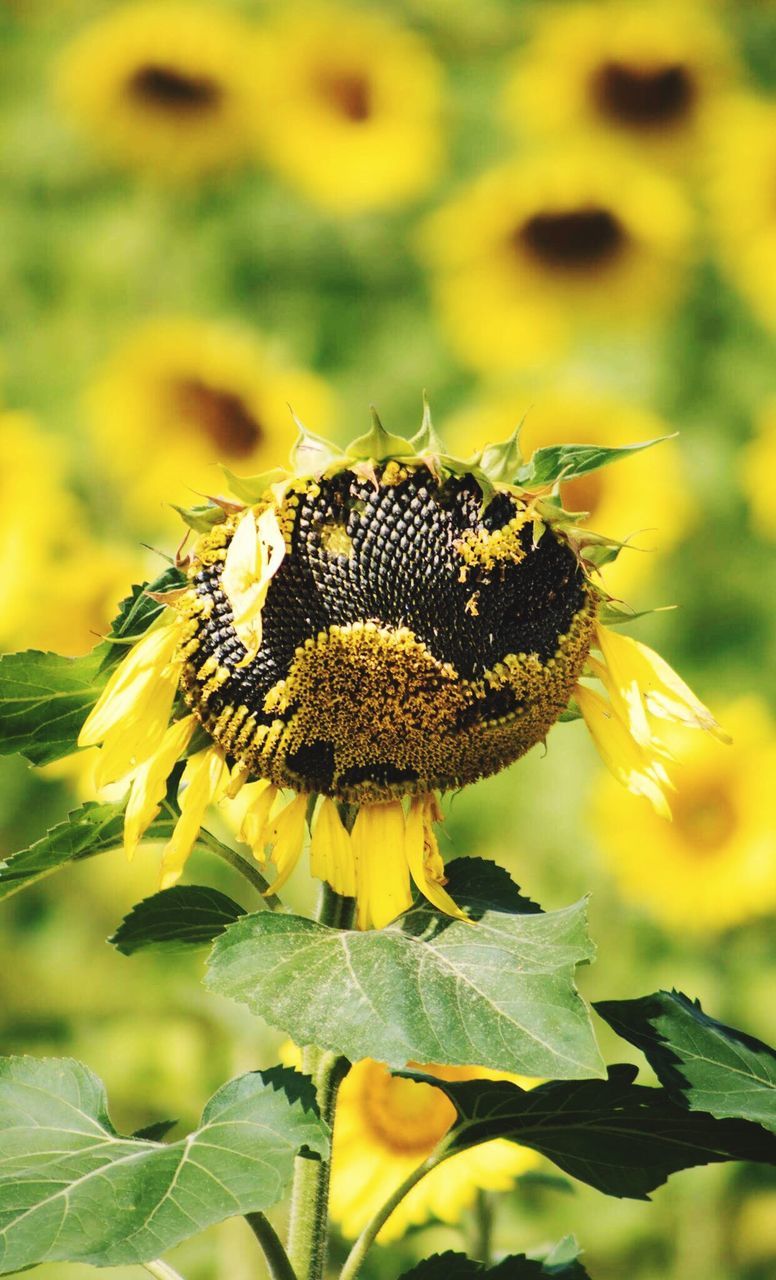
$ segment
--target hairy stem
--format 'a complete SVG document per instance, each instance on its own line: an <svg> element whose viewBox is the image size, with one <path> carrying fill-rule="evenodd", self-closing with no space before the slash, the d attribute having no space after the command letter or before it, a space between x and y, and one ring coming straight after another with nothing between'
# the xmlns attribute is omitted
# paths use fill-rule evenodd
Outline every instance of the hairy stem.
<svg viewBox="0 0 776 1280"><path fill-rule="evenodd" d="M358 1274L368 1251L393 1211L408 1193L428 1172L439 1164L444 1157L443 1148L437 1148L426 1160L410 1173L367 1225L353 1246L340 1274L340 1280L353 1280Z"/></svg>
<svg viewBox="0 0 776 1280"><path fill-rule="evenodd" d="M267 1264L271 1280L297 1280L297 1277L284 1248L274 1228L266 1216L260 1212L254 1212L245 1215L247 1221L262 1248Z"/></svg>
<svg viewBox="0 0 776 1280"><path fill-rule="evenodd" d="M295 1163L288 1242L288 1257L298 1280L323 1280L328 1244L328 1203L331 1160L298 1156ZM350 1066L345 1058L309 1045L303 1052L303 1071L310 1075L315 1085L322 1119L333 1130L338 1088ZM317 917L320 922L336 928L348 927L352 922L354 903L335 893L324 883Z"/></svg>
<svg viewBox="0 0 776 1280"><path fill-rule="evenodd" d="M206 846L208 850L220 857L246 878L261 895L267 907L274 910L282 906L280 899L272 893L269 883L254 864L227 845L220 841L209 832L203 829L200 833L200 841Z"/></svg>
<svg viewBox="0 0 776 1280"><path fill-rule="evenodd" d="M145 1270L157 1280L183 1280L180 1274L167 1264L159 1259L142 1264Z"/></svg>

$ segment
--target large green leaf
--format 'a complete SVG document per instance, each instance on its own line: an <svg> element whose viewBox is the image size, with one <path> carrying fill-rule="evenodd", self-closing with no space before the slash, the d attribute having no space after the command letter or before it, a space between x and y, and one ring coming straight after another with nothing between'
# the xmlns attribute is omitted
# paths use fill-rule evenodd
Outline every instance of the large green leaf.
<svg viewBox="0 0 776 1280"><path fill-rule="evenodd" d="M199 946L212 942L228 926L244 914L244 909L224 894L208 886L194 885L178 885L153 895L134 906L109 940L122 953L129 955L140 949L161 945L182 947Z"/></svg>
<svg viewBox="0 0 776 1280"><path fill-rule="evenodd" d="M480 1065L530 1074L577 1078L603 1072L587 1008L574 987L574 966L592 959L592 947L586 931L584 903L546 915L522 897L502 869L483 861L467 859L449 864L450 890L460 905L469 907L474 923L453 920L421 902L385 930L362 932L334 929L301 917L263 912L247 916L230 926L215 944L206 981L211 989L244 1003L301 1044L316 1043L354 1060L370 1056L396 1066L411 1061Z"/></svg>
<svg viewBox="0 0 776 1280"><path fill-rule="evenodd" d="M0 755L20 753L35 765L43 765L75 752L80 728L108 678L103 667L109 648L103 643L85 657L69 658L33 650L0 656Z"/></svg>
<svg viewBox="0 0 776 1280"><path fill-rule="evenodd" d="M0 900L50 874L69 862L118 847L122 842L124 815L124 803L116 804L87 802L32 845L11 855L0 864ZM172 829L171 820L160 816L151 827L148 839L167 839Z"/></svg>
<svg viewBox="0 0 776 1280"><path fill-rule="evenodd" d="M120 1137L110 1123L103 1084L85 1067L73 1060L0 1059L0 1134L3 1156L0 1166L0 1275L49 1261L80 1261L102 1266L145 1262L186 1238L229 1216L264 1210L283 1197L291 1177L294 1158L301 1150L326 1155L327 1139L308 1078L284 1067L245 1075L222 1087L207 1104L200 1127L185 1139L169 1144Z"/></svg>
<svg viewBox="0 0 776 1280"><path fill-rule="evenodd" d="M761 1041L713 1019L681 993L663 991L635 1000L601 1002L596 1009L618 1034L642 1050L662 1083L678 1103L720 1117L747 1119L776 1131L776 1052Z"/></svg>
<svg viewBox="0 0 776 1280"><path fill-rule="evenodd" d="M608 447L599 445L570 443L547 446L536 450L528 461L517 470L516 482L527 487L552 484L559 480L566 481L589 473L627 456L658 444L670 437L663 437L620 447Z"/></svg>
<svg viewBox="0 0 776 1280"><path fill-rule="evenodd" d="M400 1280L539 1280L543 1277L555 1277L559 1280L589 1280L588 1274L577 1259L578 1251L575 1241L564 1241L543 1261L530 1259L523 1255L513 1255L492 1266L468 1258L463 1254L450 1251L425 1259L410 1271L403 1274Z"/></svg>
<svg viewBox="0 0 776 1280"><path fill-rule="evenodd" d="M761 1127L743 1120L720 1119L675 1105L665 1090L634 1085L636 1067L625 1065L611 1068L608 1080L556 1081L526 1091L506 1081L476 1080L452 1083L417 1072L401 1072L407 1077L436 1085L446 1093L458 1112L458 1119L444 1140L448 1156L499 1136L537 1150L567 1173L609 1195L643 1199L672 1173L689 1167L728 1160L749 1160L776 1164L776 1138Z"/></svg>

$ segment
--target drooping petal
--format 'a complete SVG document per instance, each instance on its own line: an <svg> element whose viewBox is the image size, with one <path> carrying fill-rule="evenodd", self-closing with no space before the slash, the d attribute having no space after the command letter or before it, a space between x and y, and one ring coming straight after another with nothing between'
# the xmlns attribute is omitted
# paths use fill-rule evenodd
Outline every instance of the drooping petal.
<svg viewBox="0 0 776 1280"><path fill-rule="evenodd" d="M469 919L442 886L443 866L436 840L430 828L429 808L426 797L417 796L412 799L406 823L405 848L407 861L412 878L419 890L433 905L446 914L461 919Z"/></svg>
<svg viewBox="0 0 776 1280"><path fill-rule="evenodd" d="M397 800L364 805L360 808L353 827L352 844L356 868L357 924L360 929L381 928L411 906L412 900L405 846L405 819L401 802Z"/></svg>
<svg viewBox="0 0 776 1280"><path fill-rule="evenodd" d="M128 860L132 858L142 836L159 811L170 772L190 741L196 724L195 716L189 716L170 725L157 752L140 766L133 778L131 790L125 813L124 830L124 847Z"/></svg>
<svg viewBox="0 0 776 1280"><path fill-rule="evenodd" d="M182 789L180 802L181 812L170 840L165 848L162 861L161 888L168 888L176 883L191 852L200 830L201 824L208 806L219 799L228 775L225 760L219 748L209 747L189 758L181 782Z"/></svg>
<svg viewBox="0 0 776 1280"><path fill-rule="evenodd" d="M253 659L261 646L262 632L261 613L271 579L277 571L285 554L285 544L274 507L267 507L257 519L253 509L248 509L240 520L228 548L221 580L221 584L232 608L234 628L246 651L246 656L240 665L244 665Z"/></svg>
<svg viewBox="0 0 776 1280"><path fill-rule="evenodd" d="M335 892L344 896L354 897L356 893L355 864L350 834L342 823L336 804L330 797L323 797L312 828L310 852L311 873L321 879L327 881Z"/></svg>
<svg viewBox="0 0 776 1280"><path fill-rule="evenodd" d="M646 645L599 624L596 630L598 642L613 683L629 712L629 721L638 726L638 702L649 714L661 719L681 723L688 727L705 730L727 744L730 740L711 713L688 686L662 657Z"/></svg>
<svg viewBox="0 0 776 1280"><path fill-rule="evenodd" d="M169 665L149 692L150 696L139 701L137 712L114 724L107 732L99 752L99 757L95 770L95 782L101 787L124 778L147 760L158 750L170 720L178 684L178 670Z"/></svg>
<svg viewBox="0 0 776 1280"><path fill-rule="evenodd" d="M270 857L277 869L277 875L269 891L275 893L281 889L297 865L303 849L308 796L302 792L292 800L270 821L266 825L266 839L272 846Z"/></svg>
<svg viewBox="0 0 776 1280"><path fill-rule="evenodd" d="M166 678L177 686L177 671L168 671L178 640L181 625L176 621L148 632L133 646L114 671L81 729L78 740L78 746L95 745L103 741L111 728L129 719L139 718L152 704L158 693L159 682Z"/></svg>
<svg viewBox="0 0 776 1280"><path fill-rule="evenodd" d="M575 697L596 747L603 761L615 777L633 794L645 796L661 816L671 819L671 812L663 790L671 785L663 763L637 742L631 734L626 723L620 719L611 703L591 689L578 684Z"/></svg>
<svg viewBox="0 0 776 1280"><path fill-rule="evenodd" d="M280 791L267 780L262 780L255 784L256 788L250 804L244 814L238 835L239 839L250 846L255 858L260 861L264 861L264 848L267 841L266 829L271 811Z"/></svg>

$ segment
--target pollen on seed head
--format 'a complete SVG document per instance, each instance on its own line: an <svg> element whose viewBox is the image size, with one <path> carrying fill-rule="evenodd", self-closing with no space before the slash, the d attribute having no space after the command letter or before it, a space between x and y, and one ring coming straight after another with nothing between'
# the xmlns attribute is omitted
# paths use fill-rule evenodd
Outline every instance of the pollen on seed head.
<svg viewBox="0 0 776 1280"><path fill-rule="evenodd" d="M437 477L424 465L408 466L390 461L376 469L377 483L348 467L315 482L296 481L277 514L287 542L287 554L269 586L262 614L262 646L247 664L221 583L225 552L235 529L232 517L202 538L191 570L190 618L198 648L182 652L185 698L209 734L250 773L299 790L318 791L355 802L456 787L498 770L541 741L568 703L591 642L596 604L571 547L551 530L536 543L532 516L517 495L500 491L483 510L483 494L474 475Z"/></svg>

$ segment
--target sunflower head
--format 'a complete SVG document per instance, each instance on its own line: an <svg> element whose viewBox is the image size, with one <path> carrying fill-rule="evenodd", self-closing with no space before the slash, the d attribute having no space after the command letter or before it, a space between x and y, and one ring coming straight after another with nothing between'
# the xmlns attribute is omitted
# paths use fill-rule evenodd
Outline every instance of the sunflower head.
<svg viewBox="0 0 776 1280"><path fill-rule="evenodd" d="M407 440L398 444L399 456L380 457L379 430L363 458L342 456L316 474L289 478L202 537L192 558L180 653L185 700L211 737L250 772L296 790L315 791L353 802L386 800L402 794L454 788L502 768L541 740L567 705L589 647L596 609L595 597L567 535L540 518L529 497L506 485L494 491L478 465L449 467L438 457L418 455ZM263 590L260 644L240 627L241 602L255 575L256 537L260 543L271 520L280 543L278 566Z"/></svg>

